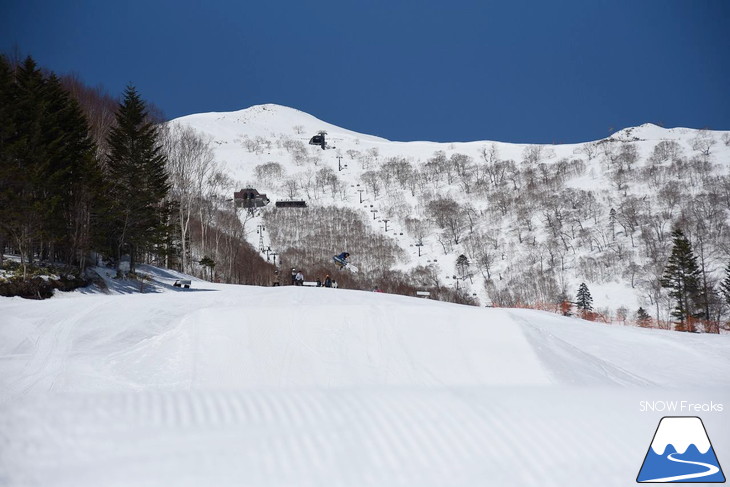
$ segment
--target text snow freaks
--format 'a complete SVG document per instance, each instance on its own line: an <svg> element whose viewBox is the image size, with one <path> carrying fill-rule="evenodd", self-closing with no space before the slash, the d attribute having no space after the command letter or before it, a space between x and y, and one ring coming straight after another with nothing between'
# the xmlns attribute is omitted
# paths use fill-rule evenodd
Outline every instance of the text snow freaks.
<svg viewBox="0 0 730 487"><path fill-rule="evenodd" d="M711 412L723 412L723 404L711 402L707 403L696 403L688 401L667 401L662 400L658 401L640 401L640 412L665 412L688 413Z"/></svg>

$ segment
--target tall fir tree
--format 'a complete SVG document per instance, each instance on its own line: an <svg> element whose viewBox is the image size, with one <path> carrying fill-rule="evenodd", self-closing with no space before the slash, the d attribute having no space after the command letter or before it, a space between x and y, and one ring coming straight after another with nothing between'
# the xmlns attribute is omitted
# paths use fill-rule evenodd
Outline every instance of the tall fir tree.
<svg viewBox="0 0 730 487"><path fill-rule="evenodd" d="M725 277L719 286L721 294L724 299L725 303L730 304L730 264L729 262L725 269Z"/></svg>
<svg viewBox="0 0 730 487"><path fill-rule="evenodd" d="M676 304L670 314L678 320L676 329L682 331L696 331L692 319L700 316L702 312L696 312L701 302L700 271L690 242L680 229L675 229L672 234L673 240L673 248L664 271L661 282L662 287L669 289L669 294Z"/></svg>
<svg viewBox="0 0 730 487"><path fill-rule="evenodd" d="M57 181L56 187L60 197L60 218L64 225L61 231L61 241L64 255L58 255L70 264L77 264L83 267L86 257L94 242L94 227L98 222L95 216L96 210L103 198L103 182L100 162L96 156L97 149L91 137L89 124L79 104L61 85L59 80L53 76L49 79L55 93L57 109L54 114L55 122L63 131L56 151L54 169Z"/></svg>
<svg viewBox="0 0 730 487"><path fill-rule="evenodd" d="M54 75L47 77L45 94L47 102L44 120L44 130L48 152L47 168L43 198L47 207L47 221L44 225L47 231L50 256L55 261L61 260L69 264L83 264L85 255L90 247L90 221L89 214L94 204L94 197L98 195L97 188L101 170L95 155L95 148L89 135L89 126L78 104L61 85L60 80Z"/></svg>
<svg viewBox="0 0 730 487"><path fill-rule="evenodd" d="M110 216L109 241L119 264L122 254L129 253L131 260L131 271L135 268L136 255L144 251L153 252L164 243L167 230L167 210L165 201L170 187L166 170L166 160L160 145L156 126L150 121L145 104L133 86L128 86L125 91L124 98L116 114L116 125L110 132L108 138L109 152L107 162L110 190Z"/></svg>
<svg viewBox="0 0 730 487"><path fill-rule="evenodd" d="M10 238L10 223L13 219L14 208L8 203L14 196L13 186L15 173L12 157L9 149L15 132L15 123L13 110L15 106L16 90L12 68L5 56L0 54L0 264L2 264L2 251Z"/></svg>
<svg viewBox="0 0 730 487"><path fill-rule="evenodd" d="M576 297L576 306L579 311L584 318L588 312L592 311L592 297L588 288L585 283L581 283L578 289Z"/></svg>
<svg viewBox="0 0 730 487"><path fill-rule="evenodd" d="M52 205L52 200L44 200L43 195L47 189L46 182L48 171L48 153L47 136L44 132L47 127L44 117L46 113L45 83L41 71L29 56L24 62L15 67L11 91L5 109L7 115L11 120L12 129L6 134L3 142L2 171L3 182L0 191L0 206L5 210L0 219L3 229L20 254L24 279L27 275L27 265L33 262L37 243L43 240L46 234L43 224L47 219L48 208Z"/></svg>

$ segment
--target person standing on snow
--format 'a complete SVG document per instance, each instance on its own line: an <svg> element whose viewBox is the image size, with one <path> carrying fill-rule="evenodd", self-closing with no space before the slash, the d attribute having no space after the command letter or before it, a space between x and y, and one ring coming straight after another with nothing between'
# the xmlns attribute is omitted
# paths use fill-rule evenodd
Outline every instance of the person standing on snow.
<svg viewBox="0 0 730 487"><path fill-rule="evenodd" d="M324 287L332 287L332 281L328 273L325 277L324 283Z"/></svg>
<svg viewBox="0 0 730 487"><path fill-rule="evenodd" d="M304 277L302 272L301 271L298 271L295 277L295 285L300 286L302 286L304 281Z"/></svg>
<svg viewBox="0 0 730 487"><path fill-rule="evenodd" d="M292 285L296 285L296 278L297 272L295 268L292 268L291 271L291 283Z"/></svg>

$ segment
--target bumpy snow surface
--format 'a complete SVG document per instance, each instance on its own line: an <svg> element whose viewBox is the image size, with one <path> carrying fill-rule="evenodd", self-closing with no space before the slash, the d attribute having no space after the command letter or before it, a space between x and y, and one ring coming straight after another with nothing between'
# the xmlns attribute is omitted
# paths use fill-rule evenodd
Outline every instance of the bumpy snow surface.
<svg viewBox="0 0 730 487"><path fill-rule="evenodd" d="M174 274L158 271L154 294L68 294L41 302L0 298L0 485L7 486L555 486L632 486L662 415L701 415L721 464L730 466L730 336L693 335L597 324L535 311L467 307L413 298L347 290L287 287L270 288L218 285L194 280L190 291L170 287ZM646 403L666 404L672 400L715 410L646 411Z"/></svg>

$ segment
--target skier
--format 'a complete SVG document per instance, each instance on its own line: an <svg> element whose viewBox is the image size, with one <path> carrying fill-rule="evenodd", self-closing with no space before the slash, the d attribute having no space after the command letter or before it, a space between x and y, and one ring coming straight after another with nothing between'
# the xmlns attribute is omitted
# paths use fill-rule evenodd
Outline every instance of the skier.
<svg viewBox="0 0 730 487"><path fill-rule="evenodd" d="M347 252L343 252L333 257L334 261L339 265L340 270L348 265L347 259L348 259L350 254Z"/></svg>

